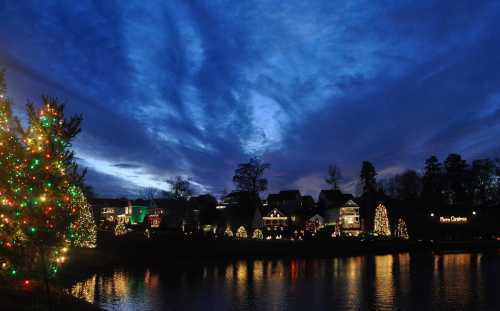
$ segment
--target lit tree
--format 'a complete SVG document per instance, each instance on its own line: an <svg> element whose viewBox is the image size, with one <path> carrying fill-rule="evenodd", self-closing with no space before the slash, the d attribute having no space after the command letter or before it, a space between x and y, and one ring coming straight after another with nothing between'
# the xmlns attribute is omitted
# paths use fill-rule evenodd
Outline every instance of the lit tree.
<svg viewBox="0 0 500 311"><path fill-rule="evenodd" d="M19 137L20 127L18 120L13 115L11 109L11 105L4 92L6 90L3 78L3 72L0 72L0 167L1 171L0 178L0 264L3 272L12 276L19 275L19 265L25 265L25 261L29 261L29 257L23 256L24 249L20 242L24 242L27 238L26 233L26 228L22 227L22 210L27 207L26 199L28 198L27 189L25 185L26 177L26 164L24 148Z"/></svg>
<svg viewBox="0 0 500 311"><path fill-rule="evenodd" d="M253 232L252 239L262 240L263 238L263 234L261 230L259 229L255 229Z"/></svg>
<svg viewBox="0 0 500 311"><path fill-rule="evenodd" d="M44 97L42 107L38 112L31 103L27 108L29 123L29 129L23 133L28 168L26 172L28 198L26 202L28 208L23 212L20 218L27 228L27 232L30 236L28 245L34 250L35 265L40 266L37 271L41 270L45 279L59 270L59 265L65 261L59 250L66 249L76 238L75 231L77 227L76 221L79 211L78 200L81 193L76 185L81 183L81 177L77 172L77 166L74 161L71 149L71 141L80 131L81 116L64 119L64 106L57 103L55 99Z"/></svg>
<svg viewBox="0 0 500 311"><path fill-rule="evenodd" d="M127 234L127 229L125 225L125 224L120 222L120 223L117 224L114 229L114 235L117 236L121 236Z"/></svg>
<svg viewBox="0 0 500 311"><path fill-rule="evenodd" d="M88 248L96 248L97 233L96 226L88 203L84 194L81 190L78 190L78 194L73 202L74 205L79 211L76 223L77 224L76 233L75 231L76 237L73 244L77 247Z"/></svg>
<svg viewBox="0 0 500 311"><path fill-rule="evenodd" d="M248 238L248 236L246 230L243 226L241 226L237 229L236 236L239 239L244 239Z"/></svg>
<svg viewBox="0 0 500 311"><path fill-rule="evenodd" d="M404 220L401 218L399 218L397 224L397 226L395 234L396 237L404 239L409 239L409 237L406 224Z"/></svg>
<svg viewBox="0 0 500 311"><path fill-rule="evenodd" d="M83 179L77 172L77 167L74 161L70 143L80 130L81 117L65 119L63 106L52 99L43 98L43 107L38 111L30 104L27 108L29 126L25 131L11 113L10 104L4 96L0 103L0 213L1 217L0 232L0 257L2 270L14 277L31 278L42 278L48 293L49 278L56 274L66 259L66 253L72 241L76 239L75 231L78 225L76 221L81 206L82 196L78 186Z"/></svg>
<svg viewBox="0 0 500 311"><path fill-rule="evenodd" d="M230 226L227 226L224 232L224 236L229 237L233 237L233 233Z"/></svg>
<svg viewBox="0 0 500 311"><path fill-rule="evenodd" d="M374 233L380 236L391 236L391 234L388 216L386 207L382 204L379 204L376 209L375 211L374 228Z"/></svg>

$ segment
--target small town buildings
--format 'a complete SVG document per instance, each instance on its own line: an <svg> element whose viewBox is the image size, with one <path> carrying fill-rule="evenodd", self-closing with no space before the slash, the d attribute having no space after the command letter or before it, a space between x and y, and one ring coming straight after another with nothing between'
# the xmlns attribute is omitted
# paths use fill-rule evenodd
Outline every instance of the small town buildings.
<svg viewBox="0 0 500 311"><path fill-rule="evenodd" d="M304 229L307 219L315 212L315 203L313 197L308 195L302 196L299 190L285 190L275 194L269 194L264 204L264 214L269 214L274 208L288 217L288 225L291 231Z"/></svg>
<svg viewBox="0 0 500 311"><path fill-rule="evenodd" d="M358 236L362 231L362 225L360 217L360 208L358 204L352 200L349 200L340 206L339 211L339 221L340 229L341 233L346 235L353 236Z"/></svg>
<svg viewBox="0 0 500 311"><path fill-rule="evenodd" d="M286 191L281 191L277 194L269 194L267 201L269 210L270 209L276 208L285 213L290 215L294 213L301 208L302 204L302 198L301 194L299 190L284 190Z"/></svg>
<svg viewBox="0 0 500 311"><path fill-rule="evenodd" d="M107 227L112 228L118 223L126 223L127 219L126 219L125 215L131 211L129 209L130 203L127 199L90 199L89 202L91 209L92 213L97 224L101 227Z"/></svg>
<svg viewBox="0 0 500 311"><path fill-rule="evenodd" d="M252 236L254 231L258 229L262 230L263 226L263 222L261 214L259 207L247 208L243 208L239 206L231 206L224 210L222 214L223 223L218 226L219 235L223 235L229 236L237 235L238 238L242 238ZM222 234L222 230L225 232ZM231 232L231 234L227 233Z"/></svg>
<svg viewBox="0 0 500 311"><path fill-rule="evenodd" d="M262 230L264 224L263 222L261 210L262 209L261 202L255 195L247 192L243 192L235 191L226 196L223 201L218 203L216 209L217 212L216 216L217 222L216 227L217 236L236 237L240 239L252 237L255 230Z"/></svg>
<svg viewBox="0 0 500 311"><path fill-rule="evenodd" d="M318 214L315 214L307 220L305 228L306 232L307 232L314 235L315 234L321 229L324 227L325 220L322 216Z"/></svg>
<svg viewBox="0 0 500 311"><path fill-rule="evenodd" d="M287 233L289 218L282 212L276 208L274 208L269 212L263 217L262 217L264 225L264 235L265 239L284 239Z"/></svg>
<svg viewBox="0 0 500 311"><path fill-rule="evenodd" d="M345 194L338 190L322 190L320 193L318 203L318 209L324 218L324 226L335 232L335 236L339 235L356 236L362 233L363 229L362 219L360 213L360 206L355 202L354 197L350 194Z"/></svg>
<svg viewBox="0 0 500 311"><path fill-rule="evenodd" d="M321 215L326 211L333 208L339 208L339 206L349 200L353 200L354 198L352 194L345 194L338 190L322 190L319 195L318 202L318 211Z"/></svg>

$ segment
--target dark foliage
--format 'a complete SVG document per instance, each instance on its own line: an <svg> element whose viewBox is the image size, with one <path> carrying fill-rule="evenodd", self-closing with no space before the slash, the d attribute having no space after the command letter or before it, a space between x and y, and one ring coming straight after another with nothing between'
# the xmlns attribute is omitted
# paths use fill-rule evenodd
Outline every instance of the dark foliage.
<svg viewBox="0 0 500 311"><path fill-rule="evenodd" d="M255 158L255 157L250 159L248 163L239 164L237 169L235 170L235 174L233 180L237 190L257 194L263 191L267 190L268 183L267 179L263 177L265 171L271 167L268 163L263 163L259 158Z"/></svg>

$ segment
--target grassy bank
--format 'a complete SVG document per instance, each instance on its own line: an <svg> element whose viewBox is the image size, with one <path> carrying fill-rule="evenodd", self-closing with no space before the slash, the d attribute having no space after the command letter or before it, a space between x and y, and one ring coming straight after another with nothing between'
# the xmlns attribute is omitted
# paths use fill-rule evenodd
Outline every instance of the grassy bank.
<svg viewBox="0 0 500 311"><path fill-rule="evenodd" d="M82 300L77 299L58 287L52 287L50 295L50 303L45 291L40 286L32 285L28 288L25 286L11 286L13 284L3 283L0 289L0 299L1 303L0 310L5 311L31 311L35 310L39 311L52 310L93 311L99 311L101 309L93 305Z"/></svg>
<svg viewBox="0 0 500 311"><path fill-rule="evenodd" d="M35 310L39 311L52 310L98 311L102 309L85 301L76 298L69 294L66 289L70 287L76 282L84 279L95 273L108 267L108 264L119 262L110 252L94 249L72 249L69 255L70 259L58 277L51 282L50 299L42 285L35 282L30 282L29 287L20 281L14 283L10 280L0 280L0 310L30 311Z"/></svg>

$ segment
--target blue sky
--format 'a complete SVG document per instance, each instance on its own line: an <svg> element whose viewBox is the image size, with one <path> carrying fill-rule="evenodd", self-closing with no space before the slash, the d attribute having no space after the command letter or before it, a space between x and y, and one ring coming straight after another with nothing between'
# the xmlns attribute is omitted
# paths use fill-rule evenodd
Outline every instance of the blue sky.
<svg viewBox="0 0 500 311"><path fill-rule="evenodd" d="M138 193L142 187L166 188L165 179L177 175L191 176L199 191L217 193L233 187L231 180L235 166L256 154L272 165L268 174L271 191L296 188L314 195L321 189L328 165L334 163L340 166L344 176L343 185L347 191L352 190L362 160L372 160L381 177L409 168L420 169L426 157L434 153L442 158L451 152L459 152L468 159L500 156L500 3L493 1L111 1L0 1L0 66L7 69L9 93L19 107L45 93L66 101L69 111L84 115L83 132L74 145L80 165L89 169L88 181L103 196L118 196Z"/></svg>

